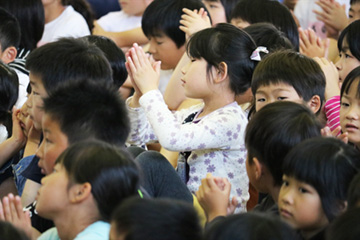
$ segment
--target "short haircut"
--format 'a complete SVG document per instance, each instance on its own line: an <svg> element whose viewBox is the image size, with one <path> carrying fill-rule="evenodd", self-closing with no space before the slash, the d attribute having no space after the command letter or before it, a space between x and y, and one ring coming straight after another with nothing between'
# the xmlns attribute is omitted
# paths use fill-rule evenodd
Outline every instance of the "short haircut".
<svg viewBox="0 0 360 240"><path fill-rule="evenodd" d="M127 78L128 74L125 65L126 60L123 52L115 43L115 42L110 39L106 37L93 35L83 37L86 39L91 43L95 44L96 46L102 50L105 55L111 66L113 75L112 76L115 87L120 88Z"/></svg>
<svg viewBox="0 0 360 240"><path fill-rule="evenodd" d="M350 210L352 211L347 211L342 214L334 220L332 224L327 228L326 237L327 240L356 240L360 239L360 230L359 226L360 218L360 207Z"/></svg>
<svg viewBox="0 0 360 240"><path fill-rule="evenodd" d="M273 178L275 186L280 186L282 183L282 177L283 173L281 167L287 153L296 145L306 139L312 138L320 135L321 126L316 117L310 110L308 107L297 103L286 101L280 101L268 104L261 109L252 117L247 126L245 136L245 144L248 151L248 160L251 165L253 162L253 158L256 157L260 162L266 166Z"/></svg>
<svg viewBox="0 0 360 240"><path fill-rule="evenodd" d="M220 2L224 8L227 22L230 23L231 19L231 15L233 10L235 6L240 0L206 0L209 2Z"/></svg>
<svg viewBox="0 0 360 240"><path fill-rule="evenodd" d="M308 184L315 188L319 195L324 212L330 222L340 214L344 209L344 203L347 199L347 194L350 183L354 176L359 172L360 166L360 156L358 150L335 138L318 137L306 140L294 147L285 158L283 166L283 173L300 181Z"/></svg>
<svg viewBox="0 0 360 240"><path fill-rule="evenodd" d="M299 35L296 23L291 13L287 7L277 1L261 0L241 0L235 7L232 13L232 19L240 18L245 21L251 24L262 22L268 22L273 24L281 31L285 33L285 34L292 43L296 51L299 51Z"/></svg>
<svg viewBox="0 0 360 240"><path fill-rule="evenodd" d="M356 97L360 99L360 82L357 83L357 86L352 86L355 81L360 80L360 66L352 70L346 77L342 84L341 89L340 95L341 97L345 94L348 94L350 90L350 88L355 88L357 89L357 93Z"/></svg>
<svg viewBox="0 0 360 240"><path fill-rule="evenodd" d="M338 40L338 48L339 52L343 52L343 44L345 40L347 44L351 53L356 59L360 60L360 20L356 20L347 26L341 33Z"/></svg>
<svg viewBox="0 0 360 240"><path fill-rule="evenodd" d="M205 8L201 1L197 0L155 0L149 4L144 13L142 19L142 29L144 33L148 38L152 37L157 36L163 32L167 36L174 41L177 47L179 48L185 44L185 33L179 29L181 17L183 13L182 9L187 8L191 10Z"/></svg>
<svg viewBox="0 0 360 240"><path fill-rule="evenodd" d="M273 24L269 23L261 22L263 23L258 23L252 24L244 29L244 31L248 33L254 40L258 46L262 46L266 47L269 52L273 52L277 50L286 49L290 49L295 50L294 47L291 42L286 36L283 32L276 28Z"/></svg>
<svg viewBox="0 0 360 240"><path fill-rule="evenodd" d="M53 120L58 122L61 130L67 137L70 144L83 140L90 139L97 139L123 147L130 131L130 125L125 104L116 89L103 84L84 81L79 81L59 88L50 96L44 99L44 110Z"/></svg>
<svg viewBox="0 0 360 240"><path fill-rule="evenodd" d="M0 61L0 123L4 125L8 132L8 136L11 136L12 132L12 109L18 99L19 85L18 77L15 71L13 70L4 63Z"/></svg>
<svg viewBox="0 0 360 240"><path fill-rule="evenodd" d="M19 46L21 34L20 31L20 27L18 22L16 18L6 10L5 9L0 7L0 53L7 49L7 48L12 47L18 48Z"/></svg>
<svg viewBox="0 0 360 240"><path fill-rule="evenodd" d="M14 15L17 19L19 23L21 31L21 39L19 49L23 49L26 51L31 51L36 48L38 43L42 37L44 29L45 19L44 12L44 8L41 0L1 0L1 6L7 10Z"/></svg>
<svg viewBox="0 0 360 240"><path fill-rule="evenodd" d="M59 156L55 163L63 165L69 177L69 184L77 183L81 184L87 182L91 184L91 192L97 205L99 211L103 220L109 221L112 213L118 204L122 202L126 198L138 194L139 182L139 169L128 152L123 149L114 146L104 142L91 140L77 143L72 145Z"/></svg>
<svg viewBox="0 0 360 240"><path fill-rule="evenodd" d="M244 93L249 89L253 72L257 62L250 59L252 52L256 49L256 45L252 38L244 31L230 24L225 23L221 23L212 28L208 28L198 32L191 37L187 46L187 52L190 58L198 59L202 58L207 61L207 74L209 79L211 67L215 67L216 69L220 69L220 64L224 61L228 67L228 74L230 81L230 89L237 95Z"/></svg>
<svg viewBox="0 0 360 240"><path fill-rule="evenodd" d="M213 224L206 230L204 239L211 240L227 239L236 240L250 240L269 239L284 240L293 239L297 239L295 231L288 225L282 221L278 218L267 215L262 213L254 212L250 212L248 213L244 213L231 215Z"/></svg>
<svg viewBox="0 0 360 240"><path fill-rule="evenodd" d="M98 47L84 39L67 38L63 38L58 41L46 44L32 51L27 58L26 64L26 68L41 79L45 89L49 96L58 87L69 82L86 79L96 82L107 82L112 85L112 72L111 67L104 54Z"/></svg>
<svg viewBox="0 0 360 240"><path fill-rule="evenodd" d="M350 0L350 5L356 4L360 2L360 0Z"/></svg>
<svg viewBox="0 0 360 240"><path fill-rule="evenodd" d="M360 171L353 179L350 184L347 196L348 204L348 209L352 209L355 208L360 207Z"/></svg>
<svg viewBox="0 0 360 240"><path fill-rule="evenodd" d="M266 86L273 84L283 83L292 86L300 97L306 102L310 100L313 96L318 95L322 104L325 99L324 95L326 82L324 73L318 63L312 59L299 53L289 50L282 50L267 55L257 66L254 72L251 85L253 96L260 86Z"/></svg>
<svg viewBox="0 0 360 240"><path fill-rule="evenodd" d="M192 205L181 201L165 199L150 199L132 198L127 200L117 208L112 217L112 222L117 232L125 235L124 239L140 240L144 239L151 240L167 239L178 240L197 240L202 239L202 230L197 213Z"/></svg>

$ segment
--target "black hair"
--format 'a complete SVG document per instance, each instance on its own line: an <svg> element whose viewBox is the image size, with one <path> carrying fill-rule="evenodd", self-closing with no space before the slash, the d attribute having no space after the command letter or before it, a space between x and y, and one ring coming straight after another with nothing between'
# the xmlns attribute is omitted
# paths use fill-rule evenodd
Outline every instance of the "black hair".
<svg viewBox="0 0 360 240"><path fill-rule="evenodd" d="M349 187L347 196L348 204L347 208L350 209L357 208L355 207L360 207L360 171L353 179L351 182Z"/></svg>
<svg viewBox="0 0 360 240"><path fill-rule="evenodd" d="M359 226L360 218L360 207L353 209L350 210L352 211L347 211L334 220L332 224L328 227L328 229L326 233L326 239L329 240L356 240L360 239L360 230Z"/></svg>
<svg viewBox="0 0 360 240"><path fill-rule="evenodd" d="M167 36L172 39L178 48L179 48L185 44L185 33L179 29L182 12L182 8L187 8L191 10L203 8L205 9L205 7L201 1L195 0L155 0L150 3L144 12L142 19L142 29L144 33L148 38L156 36L163 32Z"/></svg>
<svg viewBox="0 0 360 240"><path fill-rule="evenodd" d="M258 46L262 46L266 47L269 52L273 52L277 50L286 49L290 49L295 50L291 42L286 36L283 32L276 28L273 24L269 23L261 22L263 23L258 23L252 24L244 29L244 31L248 33L254 40Z"/></svg>
<svg viewBox="0 0 360 240"><path fill-rule="evenodd" d="M116 88L120 88L127 78L128 74L125 65L126 60L123 51L116 45L114 41L106 37L100 36L91 35L83 37L89 41L89 42L94 44L103 51L112 68L113 78L114 84Z"/></svg>
<svg viewBox="0 0 360 240"><path fill-rule="evenodd" d="M350 0L350 5L356 4L360 2L360 0Z"/></svg>
<svg viewBox="0 0 360 240"><path fill-rule="evenodd" d="M250 59L252 52L256 49L256 45L252 38L244 31L230 24L225 23L221 23L212 28L208 28L198 32L191 37L187 46L187 52L190 58L198 59L202 58L207 61L207 71L208 79L212 66L219 70L221 67L220 63L224 62L227 64L231 90L237 95L244 93L249 89L253 72L257 62Z"/></svg>
<svg viewBox="0 0 360 240"><path fill-rule="evenodd" d="M292 229L291 227L277 217L271 217L265 214L256 212L250 212L248 213L244 213L231 215L210 225L210 227L206 229L204 239L211 240L260 240L267 239L286 240L290 239L294 240L297 239L296 233Z"/></svg>
<svg viewBox="0 0 360 240"><path fill-rule="evenodd" d="M222 5L224 8L227 22L230 23L231 19L232 12L235 6L240 0L207 0L209 2L218 2L220 1Z"/></svg>
<svg viewBox="0 0 360 240"><path fill-rule="evenodd" d="M197 213L192 205L181 201L166 199L151 199L131 198L122 203L115 211L112 217L112 222L117 232L125 235L124 240L140 240L144 239L151 240L165 240L169 239L176 240L202 240L202 230Z"/></svg>
<svg viewBox="0 0 360 240"><path fill-rule="evenodd" d="M357 89L357 93L356 97L359 98L360 98L360 83L359 81L357 86L352 86L353 83L360 79L360 66L355 68L346 76L346 77L342 84L341 89L340 95L341 97L342 98L344 94L348 94L350 89L351 88L355 88Z"/></svg>
<svg viewBox="0 0 360 240"><path fill-rule="evenodd" d="M289 9L278 1L260 0L241 0L235 7L232 13L231 19L241 18L243 20L251 24L262 22L268 22L274 24L280 31L284 32L287 37L292 43L296 51L299 51L299 35L298 31L297 26Z"/></svg>
<svg viewBox="0 0 360 240"><path fill-rule="evenodd" d="M41 80L48 95L60 85L79 80L88 79L89 81L113 83L111 67L104 54L98 47L84 39L66 38L59 39L60 40L46 44L32 51L27 58L26 67L31 73L37 75Z"/></svg>
<svg viewBox="0 0 360 240"><path fill-rule="evenodd" d="M320 198L322 207L327 218L330 222L344 210L344 203L347 199L347 192L351 181L355 175L359 172L360 166L360 156L358 151L351 146L335 138L329 138L319 137L306 140L296 146L289 152L284 161L283 168L284 175L290 176L315 188Z"/></svg>
<svg viewBox="0 0 360 240"><path fill-rule="evenodd" d="M112 213L115 209L117 205L127 198L138 194L139 182L139 169L128 152L121 148L119 148L104 142L91 140L93 141L85 141L73 144L60 155L55 163L63 165L69 177L70 184L78 183L81 184L87 182L91 184L91 191L103 220L109 221Z"/></svg>
<svg viewBox="0 0 360 240"><path fill-rule="evenodd" d="M10 68L0 60L0 123L4 125L8 132L8 136L12 136L12 109L18 99L19 85L18 77L15 71Z"/></svg>
<svg viewBox="0 0 360 240"><path fill-rule="evenodd" d="M21 39L19 49L23 49L26 51L32 50L36 48L38 43L42 37L44 29L45 19L44 12L44 8L41 0L1 0L1 6L7 10L15 16L18 20L21 32Z"/></svg>
<svg viewBox="0 0 360 240"><path fill-rule="evenodd" d="M356 20L347 26L341 33L338 40L338 48L339 52L343 52L343 43L345 39L351 53L356 59L360 60L360 20Z"/></svg>
<svg viewBox="0 0 360 240"><path fill-rule="evenodd" d="M97 139L123 147L130 131L130 125L125 104L115 88L107 86L103 84L97 84L90 82L84 80L70 84L57 89L52 95L44 99L44 110L46 114L49 114L52 119L58 122L61 130L67 137L70 144L87 139Z"/></svg>
<svg viewBox="0 0 360 240"><path fill-rule="evenodd" d="M20 27L17 19L5 9L0 7L0 52L2 52L7 49L7 48L12 47L18 48L19 46L21 35L20 31Z"/></svg>
<svg viewBox="0 0 360 240"><path fill-rule="evenodd" d="M17 228L12 224L9 222L4 221L0 220L0 235L2 240L15 240L13 239L20 240L30 240L23 231Z"/></svg>
<svg viewBox="0 0 360 240"><path fill-rule="evenodd" d="M92 31L94 27L95 15L92 9L90 4L85 0L61 0L63 6L70 5L74 8L74 10L81 14L85 20L88 26L90 32L92 32Z"/></svg>
<svg viewBox="0 0 360 240"><path fill-rule="evenodd" d="M293 87L297 93L304 101L308 102L313 96L318 95L320 98L321 105L324 101L325 87L326 83L325 76L321 68L317 62L306 56L291 50L281 50L267 55L257 66L254 72L251 85L253 95L255 96L257 89L261 86L266 86L271 84L284 83Z"/></svg>
<svg viewBox="0 0 360 240"><path fill-rule="evenodd" d="M321 126L316 117L310 110L308 107L297 103L286 101L278 101L265 106L253 116L246 127L245 142L248 153L248 160L251 165L253 162L252 158L256 157L261 163L263 163L270 172L274 180L275 186L280 186L282 183L282 177L283 173L281 167L287 153L296 145L306 139L312 138L320 135Z"/></svg>

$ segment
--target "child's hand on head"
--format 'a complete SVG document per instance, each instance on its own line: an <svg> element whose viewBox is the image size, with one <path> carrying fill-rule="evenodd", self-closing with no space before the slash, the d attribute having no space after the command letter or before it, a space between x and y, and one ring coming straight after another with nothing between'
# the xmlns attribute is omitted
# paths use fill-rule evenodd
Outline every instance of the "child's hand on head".
<svg viewBox="0 0 360 240"><path fill-rule="evenodd" d="M222 178L214 177L208 172L207 177L201 180L201 184L196 194L198 200L205 212L209 222L213 220L216 216L226 216L228 213L228 208L230 207L229 211L236 210L231 208L232 204L229 204L229 200L231 185L226 178Z"/></svg>
<svg viewBox="0 0 360 240"><path fill-rule="evenodd" d="M324 73L326 79L325 96L325 100L327 100L334 96L336 96L340 95L340 89L339 74L334 64L328 60L324 58L320 58L316 57L313 59L319 64L321 68Z"/></svg>
<svg viewBox="0 0 360 240"><path fill-rule="evenodd" d="M126 67L131 78L135 91L137 91L141 94L145 94L147 92L158 88L160 72L160 66L161 62L157 60L157 62L150 60L141 47L140 47L135 43L132 47L127 54L127 58Z"/></svg>
<svg viewBox="0 0 360 240"><path fill-rule="evenodd" d="M206 28L210 28L211 26L210 19L207 13L202 7L199 11L195 9L193 11L189 9L185 8L183 10L184 14L181 17L180 24L181 24L179 28L184 32L185 32L187 40L193 34Z"/></svg>
<svg viewBox="0 0 360 240"><path fill-rule="evenodd" d="M326 57L328 51L329 45L329 39L324 40L324 41L319 37L316 34L312 29L304 30L300 28L297 30L299 31L300 43L300 52L305 55L312 58L315 57Z"/></svg>

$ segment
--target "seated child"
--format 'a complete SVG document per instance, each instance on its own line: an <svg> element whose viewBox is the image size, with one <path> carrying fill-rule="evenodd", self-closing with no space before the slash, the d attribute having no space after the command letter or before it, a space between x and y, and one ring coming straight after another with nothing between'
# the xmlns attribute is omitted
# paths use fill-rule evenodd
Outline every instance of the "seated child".
<svg viewBox="0 0 360 240"><path fill-rule="evenodd" d="M198 215L192 205L174 200L164 199L143 199L134 197L126 200L113 212L112 216L110 234L110 239L116 240L125 239L129 239L138 240L142 239L153 240L163 239L182 240L197 240L202 239L202 229L199 223Z"/></svg>
<svg viewBox="0 0 360 240"><path fill-rule="evenodd" d="M283 168L283 183L280 190L278 203L280 216L285 221L290 224L293 228L298 230L304 239L324 239L324 232L328 225L338 216L345 211L346 207L347 193L350 182L360 169L360 157L358 152L352 147L335 138L328 138L320 137L303 141L292 149L287 155L284 161Z"/></svg>

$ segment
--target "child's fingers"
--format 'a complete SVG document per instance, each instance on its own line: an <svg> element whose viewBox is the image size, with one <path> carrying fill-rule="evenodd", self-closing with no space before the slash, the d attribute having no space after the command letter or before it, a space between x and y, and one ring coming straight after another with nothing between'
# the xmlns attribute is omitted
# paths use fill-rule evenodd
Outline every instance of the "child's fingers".
<svg viewBox="0 0 360 240"><path fill-rule="evenodd" d="M136 67L133 61L133 58L129 57L128 58L127 64L130 71L129 71L131 74L131 76L136 73Z"/></svg>
<svg viewBox="0 0 360 240"><path fill-rule="evenodd" d="M11 214L13 221L19 220L17 219L19 218L15 205L15 201L14 196L13 194L9 194L8 196L9 200L9 203Z"/></svg>
<svg viewBox="0 0 360 240"><path fill-rule="evenodd" d="M13 221L12 214L11 216L11 211L9 203L9 199L8 197L4 197L3 200L3 205L5 220L11 222Z"/></svg>
<svg viewBox="0 0 360 240"><path fill-rule="evenodd" d="M198 14L197 10L193 10L195 11L185 8L182 9L182 11L186 14L184 15L192 16L196 16Z"/></svg>
<svg viewBox="0 0 360 240"><path fill-rule="evenodd" d="M1 221L5 221L5 216L2 202L0 200L0 219Z"/></svg>
<svg viewBox="0 0 360 240"><path fill-rule="evenodd" d="M313 44L316 43L317 37L315 33L312 29L309 29L309 42Z"/></svg>
<svg viewBox="0 0 360 240"><path fill-rule="evenodd" d="M19 196L15 196L14 201L14 205L16 209L17 214L19 218L23 218L24 216L23 208L21 202L21 198Z"/></svg>

